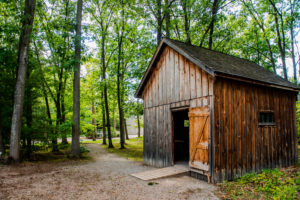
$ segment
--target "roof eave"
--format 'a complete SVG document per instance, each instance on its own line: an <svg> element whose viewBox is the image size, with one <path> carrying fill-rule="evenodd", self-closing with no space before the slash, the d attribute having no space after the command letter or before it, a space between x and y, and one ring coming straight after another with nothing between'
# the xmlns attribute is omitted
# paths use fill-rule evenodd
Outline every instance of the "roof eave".
<svg viewBox="0 0 300 200"><path fill-rule="evenodd" d="M239 81L246 82L253 84L259 85L267 87L270 87L280 89L292 91L296 92L300 92L300 87L291 87L280 85L279 85L272 83L265 82L252 79L246 78L241 76L237 76L230 74L228 74L220 72L216 72L215 75L215 76Z"/></svg>

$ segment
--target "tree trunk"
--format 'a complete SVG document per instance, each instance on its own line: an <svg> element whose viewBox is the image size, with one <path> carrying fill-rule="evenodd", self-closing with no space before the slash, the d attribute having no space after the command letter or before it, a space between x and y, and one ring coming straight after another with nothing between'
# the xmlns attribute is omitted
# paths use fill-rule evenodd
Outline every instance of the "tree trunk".
<svg viewBox="0 0 300 200"><path fill-rule="evenodd" d="M66 122L65 104L64 98L65 96L65 90L67 78L67 77L65 74L63 89L62 87L61 102L61 115L62 113L61 118L62 118L61 123L62 124ZM66 132L64 129L61 134L62 134L62 144L68 144L67 135L66 137Z"/></svg>
<svg viewBox="0 0 300 200"><path fill-rule="evenodd" d="M102 122L103 130L102 128L103 132L103 144L106 145L107 144L106 141L106 128L104 127L106 127L105 112L104 104L102 104Z"/></svg>
<svg viewBox="0 0 300 200"><path fill-rule="evenodd" d="M22 120L23 105L24 97L24 90L25 84L26 74L28 59L28 54L30 39L34 18L35 9L36 1L34 0L25 0L25 9L23 17L22 30L20 37L19 43L18 66L18 71L14 97L14 104L13 111L11 128L10 147L10 154L9 156L11 161L16 162L20 162L20 135Z"/></svg>
<svg viewBox="0 0 300 200"><path fill-rule="evenodd" d="M124 127L126 138L126 140L129 140L128 131L127 127L126 118L124 118Z"/></svg>
<svg viewBox="0 0 300 200"><path fill-rule="evenodd" d="M105 35L103 35L102 38L102 50L101 57L103 69L102 72L103 73L102 76L104 83L104 100L105 108L106 118L106 122L108 133L108 138L109 144L108 148L113 148L112 138L111 133L110 121L109 112L108 99L107 90L106 73L105 53Z"/></svg>
<svg viewBox="0 0 300 200"><path fill-rule="evenodd" d="M165 17L165 22L166 34L166 38L170 38L170 11L169 4L169 0L165 0L165 7L164 11Z"/></svg>
<svg viewBox="0 0 300 200"><path fill-rule="evenodd" d="M291 44L291 53L293 65L293 75L295 83L297 83L297 70L295 58L294 40L294 31L293 18L290 26L290 30Z"/></svg>
<svg viewBox="0 0 300 200"><path fill-rule="evenodd" d="M123 41L124 25L125 27L124 20L124 9L122 9L122 21L121 34L120 34L118 29L118 52L117 71L117 93L118 103L120 130L120 148L123 149L125 148L125 138L124 121L123 101L122 100L123 94L122 96L123 90L122 86L123 82L121 76L122 72L121 71L121 60L123 59L122 56L122 47Z"/></svg>
<svg viewBox="0 0 300 200"><path fill-rule="evenodd" d="M159 45L161 41L162 37L162 31L163 19L161 9L161 0L156 0L157 12L156 16L157 22L157 45Z"/></svg>
<svg viewBox="0 0 300 200"><path fill-rule="evenodd" d="M0 161L4 156L4 152L5 154L4 147L3 139L2 130L2 117L1 106L0 108Z"/></svg>
<svg viewBox="0 0 300 200"><path fill-rule="evenodd" d="M249 5L243 0L242 3L243 1L244 7L245 5L248 9L248 10L260 28L262 32L268 47L268 49L270 56L270 60L272 64L273 71L276 75L277 71L276 73L276 67L275 60L273 55L273 51L272 50L270 41L267 36L266 33L264 26L264 24L260 22L262 20L258 20L258 15L257 11L255 11L254 7L252 10ZM257 16L254 14L255 12L257 15Z"/></svg>
<svg viewBox="0 0 300 200"><path fill-rule="evenodd" d="M180 0L181 4L184 14L184 25L186 37L186 42L187 44L191 44L190 33L190 27L189 18L188 14L189 14L187 10L187 0L181 0L181 2Z"/></svg>
<svg viewBox="0 0 300 200"><path fill-rule="evenodd" d="M79 157L80 157L80 72L81 50L81 32L82 10L82 4L83 4L82 0L78 0L77 3L76 27L75 46L75 61L76 59L74 70L73 92L73 116L72 137L72 145L71 152L74 156Z"/></svg>
<svg viewBox="0 0 300 200"><path fill-rule="evenodd" d="M214 24L215 23L218 10L218 8L219 0L214 0L212 8L212 20L210 26L209 41L209 47L207 48L212 49L213 40Z"/></svg>
<svg viewBox="0 0 300 200"><path fill-rule="evenodd" d="M52 122L50 109L49 105L48 98L45 92L44 91L44 95L47 112L49 126L51 133L53 131L52 128ZM48 139L48 134L47 137Z"/></svg>
<svg viewBox="0 0 300 200"><path fill-rule="evenodd" d="M94 117L96 113L95 108L94 102L92 102L92 113L93 115L92 120L92 124L94 127L94 132L92 136L92 140L95 141L96 141L97 127L96 121L95 117Z"/></svg>
<svg viewBox="0 0 300 200"><path fill-rule="evenodd" d="M107 124L106 122L108 132L108 136L109 144L108 148L112 148L114 147L112 141L111 129L110 124L109 110L108 103L107 87L105 83L104 88L104 94L105 106L106 120Z"/></svg>
<svg viewBox="0 0 300 200"><path fill-rule="evenodd" d="M282 63L283 73L285 79L288 79L286 64L286 51L285 36L283 24L282 13L279 12L274 3L272 0L269 0L273 8L274 14L273 14L275 19L275 23L277 38L277 43L280 51ZM280 16L281 24L281 32L283 33L280 33L280 27L278 19L278 15Z"/></svg>
<svg viewBox="0 0 300 200"><path fill-rule="evenodd" d="M32 151L31 145L32 123L32 107L31 90L30 85L28 88L27 86L26 97L26 101L27 99L25 106L26 104L26 123L29 130L28 134L26 134L26 156L29 160L30 159L30 155ZM27 78L31 77L30 76L30 70L27 70Z"/></svg>
<svg viewBox="0 0 300 200"><path fill-rule="evenodd" d="M113 108L113 114L112 112L113 118L112 122L113 120L113 129L116 133L116 123L115 112L115 108Z"/></svg>
<svg viewBox="0 0 300 200"><path fill-rule="evenodd" d="M138 112L137 114L137 118L138 132L138 137L140 137L140 121L139 117L140 119Z"/></svg>

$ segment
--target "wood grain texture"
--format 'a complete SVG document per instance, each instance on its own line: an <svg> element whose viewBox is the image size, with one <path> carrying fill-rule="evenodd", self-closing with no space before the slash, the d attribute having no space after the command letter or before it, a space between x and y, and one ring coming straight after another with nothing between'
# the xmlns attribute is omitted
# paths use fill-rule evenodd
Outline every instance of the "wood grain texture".
<svg viewBox="0 0 300 200"><path fill-rule="evenodd" d="M262 169L288 166L297 163L295 155L299 155L296 151L296 141L297 130L294 124L296 119L295 114L295 107L296 93L272 88L259 87L238 81L234 81L223 78L219 78L215 81L214 88L214 133L214 170L214 181L217 182L224 180L230 180L252 171L260 172ZM275 125L259 125L259 115L260 111L267 111L274 112L275 120Z"/></svg>

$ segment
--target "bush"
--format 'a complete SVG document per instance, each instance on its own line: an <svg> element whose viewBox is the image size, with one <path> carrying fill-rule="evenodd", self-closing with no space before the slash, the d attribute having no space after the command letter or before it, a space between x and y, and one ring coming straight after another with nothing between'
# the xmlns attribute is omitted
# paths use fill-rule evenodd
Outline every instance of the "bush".
<svg viewBox="0 0 300 200"><path fill-rule="evenodd" d="M80 153L84 153L89 152L91 151L89 150L83 146L80 146Z"/></svg>
<svg viewBox="0 0 300 200"><path fill-rule="evenodd" d="M256 198L271 199L296 199L299 195L298 191L300 191L300 173L299 168L288 168L290 169L281 170L277 169L271 170L263 170L261 174L251 173L247 174L236 180L232 182L226 182L220 185L222 191L226 193L226 199L250 199Z"/></svg>

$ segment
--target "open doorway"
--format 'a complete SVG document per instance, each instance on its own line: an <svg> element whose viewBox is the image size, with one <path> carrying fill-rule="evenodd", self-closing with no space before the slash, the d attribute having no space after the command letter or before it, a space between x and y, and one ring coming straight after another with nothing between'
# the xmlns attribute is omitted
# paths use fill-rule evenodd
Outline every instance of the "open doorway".
<svg viewBox="0 0 300 200"><path fill-rule="evenodd" d="M188 164L189 160L189 126L188 109L184 109L186 110L175 111L171 114L173 114L173 122L174 138L173 136L174 142L174 164L178 164L180 163L184 164Z"/></svg>

